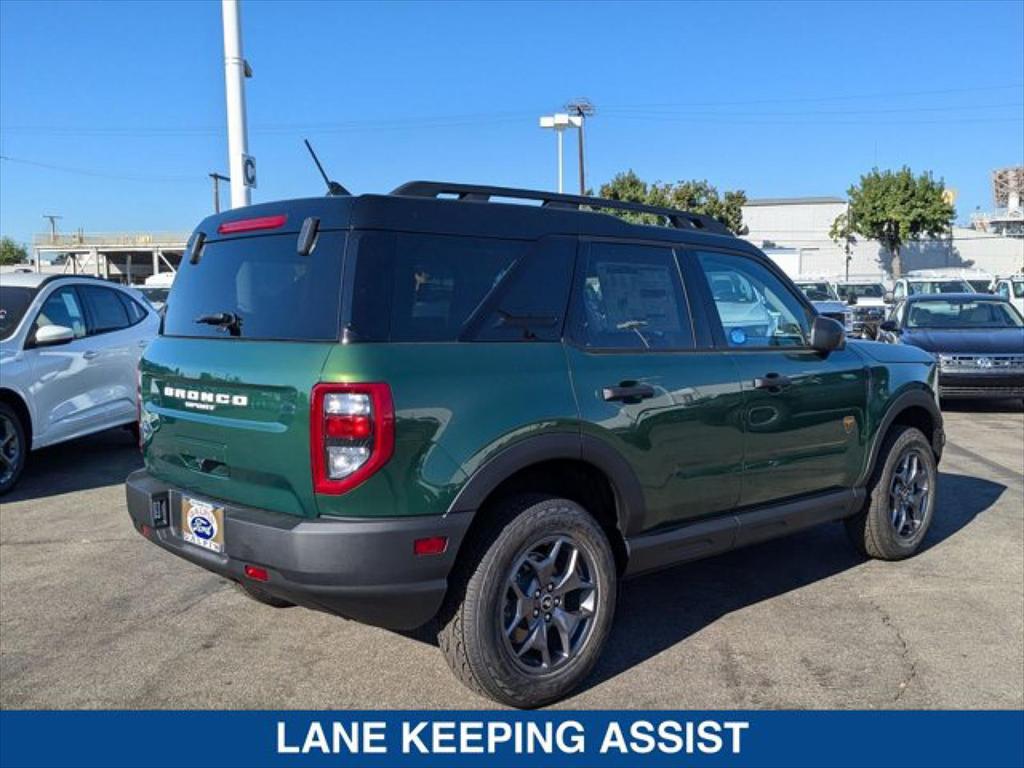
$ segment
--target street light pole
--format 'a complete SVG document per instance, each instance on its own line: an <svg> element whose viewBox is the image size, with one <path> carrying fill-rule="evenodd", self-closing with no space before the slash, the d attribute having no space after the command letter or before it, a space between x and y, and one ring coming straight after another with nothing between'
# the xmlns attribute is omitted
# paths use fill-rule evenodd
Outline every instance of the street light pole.
<svg viewBox="0 0 1024 768"><path fill-rule="evenodd" d="M239 208L250 204L250 188L245 184L246 175L244 166L248 153L244 82L250 71L243 57L240 22L240 0L222 0L222 8L227 116L231 207Z"/></svg>
<svg viewBox="0 0 1024 768"><path fill-rule="evenodd" d="M562 113L549 116L542 116L539 120L539 127L554 130L557 138L557 177L558 183L557 190L560 194L564 192L563 147L563 133L565 129L571 126L579 127L581 118Z"/></svg>
<svg viewBox="0 0 1024 768"><path fill-rule="evenodd" d="M210 173L209 176L212 180L213 184L213 193L214 209L215 213L220 213L220 202L219 181L230 182L230 178L217 173Z"/></svg>
<svg viewBox="0 0 1024 768"><path fill-rule="evenodd" d="M577 118L578 138L579 188L579 194L582 196L586 195L584 146L585 142L585 124L586 118L595 114L596 110L593 104L587 98L581 97L568 103L565 108L572 115Z"/></svg>

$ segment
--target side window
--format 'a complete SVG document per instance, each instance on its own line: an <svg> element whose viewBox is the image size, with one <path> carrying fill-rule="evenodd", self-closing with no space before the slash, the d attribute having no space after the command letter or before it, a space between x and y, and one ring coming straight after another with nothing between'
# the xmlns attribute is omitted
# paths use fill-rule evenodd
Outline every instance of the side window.
<svg viewBox="0 0 1024 768"><path fill-rule="evenodd" d="M89 312L91 324L90 333L96 334L124 329L130 325L128 313L115 290L108 288L88 285L80 287Z"/></svg>
<svg viewBox="0 0 1024 768"><path fill-rule="evenodd" d="M117 292L117 295L126 309L130 321L130 325L134 325L145 319L147 312L139 303L129 296L121 292Z"/></svg>
<svg viewBox="0 0 1024 768"><path fill-rule="evenodd" d="M899 299L905 297L905 288L904 283L901 281L896 283L893 293L895 299Z"/></svg>
<svg viewBox="0 0 1024 768"><path fill-rule="evenodd" d="M1007 282L999 282L997 290L997 294L1002 297L1007 298L1010 296L1009 285Z"/></svg>
<svg viewBox="0 0 1024 768"><path fill-rule="evenodd" d="M573 336L585 347L607 349L690 349L694 347L694 337L686 300L675 256L671 249L651 246L605 243L592 243L579 271L574 302Z"/></svg>
<svg viewBox="0 0 1024 768"><path fill-rule="evenodd" d="M784 282L765 266L753 258L732 254L698 251L697 256L709 288L727 343L730 347L747 348L786 346L806 346L809 335L811 317L804 305Z"/></svg>
<svg viewBox="0 0 1024 768"><path fill-rule="evenodd" d="M54 325L67 327L72 329L76 338L83 338L86 334L86 325L83 312L74 287L66 286L53 291L44 303L35 320L33 333L44 327Z"/></svg>

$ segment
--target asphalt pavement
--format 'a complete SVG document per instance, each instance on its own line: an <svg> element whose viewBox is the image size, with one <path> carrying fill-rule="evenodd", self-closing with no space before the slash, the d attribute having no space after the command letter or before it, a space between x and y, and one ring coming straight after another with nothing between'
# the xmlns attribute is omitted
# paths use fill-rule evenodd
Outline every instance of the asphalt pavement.
<svg viewBox="0 0 1024 768"><path fill-rule="evenodd" d="M958 405L945 414L949 444L941 466L937 516L921 554L901 563L864 562L848 545L841 524L830 524L797 535L627 582L622 588L615 626L602 660L580 692L558 706L585 708L1024 708L1024 415L1019 404ZM128 432L112 431L35 453L20 486L0 502L0 708L471 708L492 706L460 686L429 639L389 632L300 608L274 609L251 602L227 582L146 543L128 523L122 481L142 462Z"/></svg>

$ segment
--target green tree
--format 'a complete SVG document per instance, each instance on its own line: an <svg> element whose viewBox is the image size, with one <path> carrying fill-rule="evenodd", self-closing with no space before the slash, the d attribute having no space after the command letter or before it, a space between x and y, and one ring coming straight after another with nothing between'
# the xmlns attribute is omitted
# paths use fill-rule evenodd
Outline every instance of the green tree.
<svg viewBox="0 0 1024 768"><path fill-rule="evenodd" d="M725 225L735 234L744 234L746 230L742 221L742 206L747 200L744 191L727 191L720 195L717 189L706 180L679 181L673 184L657 182L649 184L641 179L633 170L618 173L610 182L601 185L600 195L609 199L626 201L679 209L711 216ZM634 222L648 224L665 224L661 218L650 214L640 214L629 212L614 212L622 217Z"/></svg>
<svg viewBox="0 0 1024 768"><path fill-rule="evenodd" d="M849 216L841 214L833 224L829 235L836 239L843 239L854 233L880 242L888 250L889 262L888 267L895 279L902 275L901 248L908 242L927 236L935 237L949 231L955 216L955 208L946 198L944 183L941 179L936 181L928 171L916 176L905 166L898 171L880 171L876 168L861 177L860 182L849 189Z"/></svg>
<svg viewBox="0 0 1024 768"><path fill-rule="evenodd" d="M10 265L19 264L27 261L28 256L26 248L9 237L0 238L0 265Z"/></svg>

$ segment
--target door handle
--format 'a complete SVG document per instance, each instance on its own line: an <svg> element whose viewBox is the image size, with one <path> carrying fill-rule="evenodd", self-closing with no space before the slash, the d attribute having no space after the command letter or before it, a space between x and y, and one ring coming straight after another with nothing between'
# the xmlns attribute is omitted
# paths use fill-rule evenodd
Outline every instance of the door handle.
<svg viewBox="0 0 1024 768"><path fill-rule="evenodd" d="M762 377L755 378L753 383L754 389L766 389L770 391L777 392L789 387L792 383L792 380L786 376L775 372L771 372Z"/></svg>
<svg viewBox="0 0 1024 768"><path fill-rule="evenodd" d="M94 359L100 355L100 352L95 350L88 350L83 353L83 359L90 360Z"/></svg>
<svg viewBox="0 0 1024 768"><path fill-rule="evenodd" d="M654 387L646 384L635 384L631 385L622 385L602 388L602 398L606 401L637 401L654 397L655 393Z"/></svg>

